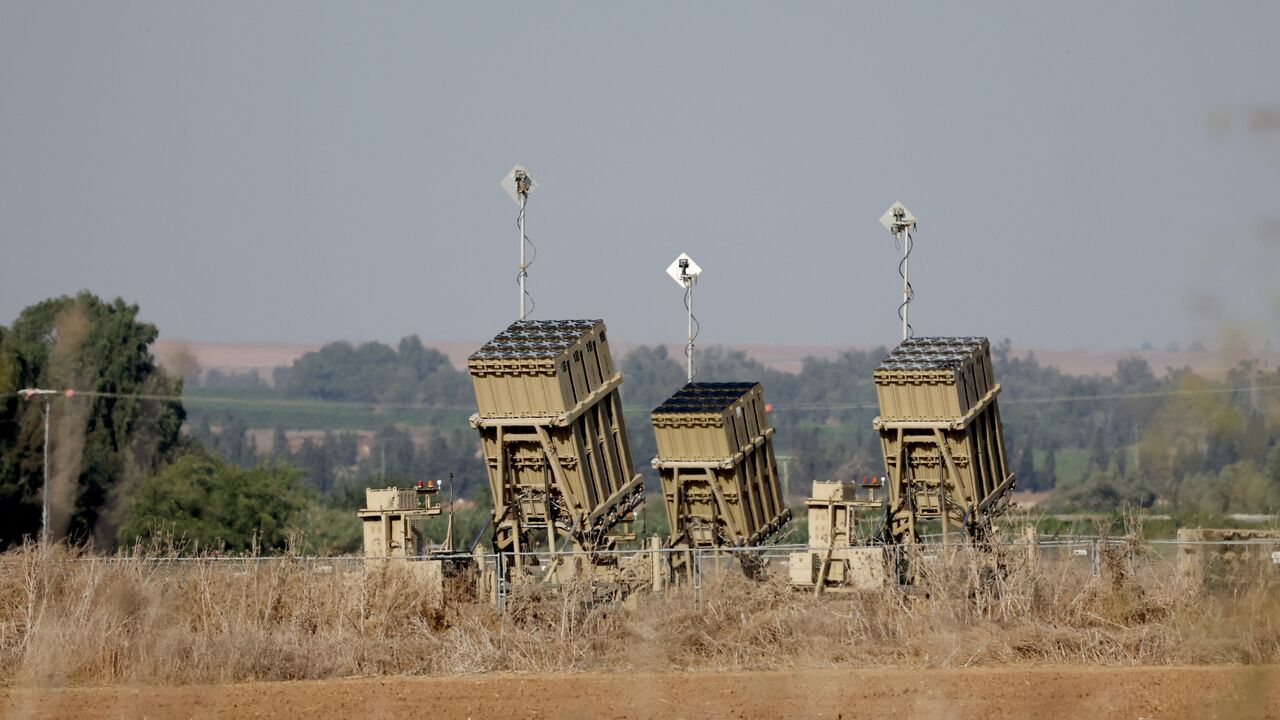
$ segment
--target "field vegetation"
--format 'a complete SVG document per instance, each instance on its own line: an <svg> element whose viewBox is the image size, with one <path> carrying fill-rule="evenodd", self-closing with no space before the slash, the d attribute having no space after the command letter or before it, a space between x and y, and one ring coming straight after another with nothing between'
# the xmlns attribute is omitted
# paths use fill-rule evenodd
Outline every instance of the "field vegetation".
<svg viewBox="0 0 1280 720"><path fill-rule="evenodd" d="M436 427L451 430L468 428L467 419L474 410L457 405L438 406L427 403L387 403L357 402L291 397L281 390L268 385L214 388L201 386L184 388L183 402L187 410L190 427L199 433L202 427L217 427L218 431L209 430L207 435L221 435L225 428L238 425L244 429L282 427L290 430L355 431L375 432L391 425L411 427Z"/></svg>
<svg viewBox="0 0 1280 720"><path fill-rule="evenodd" d="M1274 573L1240 574L1229 588L1207 591L1151 556L1138 536L1130 535L1107 549L1096 577L1082 565L1044 556L1032 563L1024 546L1003 546L994 555L962 549L929 564L916 586L818 598L793 590L778 575L757 583L730 569L706 573L698 595L686 583L658 596L640 592L622 604L594 602L587 589L515 583L502 614L458 585L441 601L404 562L310 561L297 557L229 557L166 544L136 545L111 558L63 546L20 545L0 555L0 682L33 686L127 683L195 683L408 674L690 669L703 670L894 666L917 667L1267 663L1280 661L1280 606Z"/></svg>
<svg viewBox="0 0 1280 720"><path fill-rule="evenodd" d="M473 405L467 376L414 335L392 345L332 343L277 371L271 385L255 374L203 372L193 364L162 369L150 351L160 330L138 320L139 307L82 294L33 304L0 335L0 548L34 536L40 525L44 461L43 403L19 397L21 387L72 388L79 394L51 400L50 489L53 535L106 550L130 543L159 526L199 543L244 552L253 537L262 551L282 551L290 531L305 531L315 552L355 552L360 543L353 511L362 504L364 487L404 486L421 479L448 480L469 527L489 498L476 435L465 422ZM1122 359L1111 376L1071 377L1000 341L992 347L1008 454L1021 490L1038 491L1051 513L1110 513L1129 503L1185 522L1222 522L1227 513L1274 514L1280 507L1280 372L1243 360L1223 378L1210 379L1173 367L1158 375L1142 359ZM797 505L814 479L852 479L884 473L878 439L870 426L876 407L872 374L886 349L846 352L834 359L808 359L796 374L771 369L740 352L713 348L699 354L699 379L763 381L788 498ZM639 347L619 359L629 437L636 470L646 475L652 498L658 493L649 459L656 453L648 412L684 382L682 364L662 347ZM651 502L636 529L654 533L664 524L660 503ZM235 486L256 502L224 502L210 487Z"/></svg>

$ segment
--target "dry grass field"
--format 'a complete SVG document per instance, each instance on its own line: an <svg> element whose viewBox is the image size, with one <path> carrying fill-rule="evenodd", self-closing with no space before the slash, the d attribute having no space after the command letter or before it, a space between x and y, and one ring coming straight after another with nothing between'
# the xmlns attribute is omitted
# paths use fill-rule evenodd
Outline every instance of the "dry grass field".
<svg viewBox="0 0 1280 720"><path fill-rule="evenodd" d="M321 565L296 559L181 559L165 551L142 550L109 559L61 547L27 545L0 555L0 682L15 687L211 683L387 676L634 671L730 671L897 667L909 668L1265 664L1280 661L1280 600L1274 572L1243 580L1227 591L1201 592L1175 572L1139 573L1133 570L1140 547L1109 549L1096 578L1076 565L1026 561L1014 546L1000 550L1003 570L995 573L986 554L962 552L931 570L910 593L898 589L820 598L796 592L779 579L755 583L733 573L707 575L699 600L685 587L658 596L638 595L623 603L594 603L587 593L517 584L501 614L486 604L446 599L443 608L401 563Z"/></svg>
<svg viewBox="0 0 1280 720"><path fill-rule="evenodd" d="M1280 576L1267 570L1234 579L1229 587L1205 590L1168 566L1147 561L1145 544L1132 539L1105 547L1096 575L1086 565L1040 555L1033 563L1024 546L1001 546L993 554L963 549L932 564L910 592L898 588L818 598L795 591L778 578L752 582L735 572L704 572L701 594L681 586L662 595L637 594L622 603L594 601L584 589L515 584L504 613L452 593L440 602L403 563L180 555L164 544L108 558L63 546L26 545L0 555L0 717L394 717L427 712L447 717L708 717L1099 718L1280 718Z"/></svg>

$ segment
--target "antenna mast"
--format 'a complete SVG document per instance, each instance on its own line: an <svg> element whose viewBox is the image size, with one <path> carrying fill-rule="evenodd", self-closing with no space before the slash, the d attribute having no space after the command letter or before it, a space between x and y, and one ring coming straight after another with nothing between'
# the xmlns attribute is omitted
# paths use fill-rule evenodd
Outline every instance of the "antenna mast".
<svg viewBox="0 0 1280 720"><path fill-rule="evenodd" d="M519 207L517 222L519 233L519 262L517 280L519 287L519 319L523 320L527 318L526 301L529 297L526 290L527 270L531 263L527 263L525 253L528 240L525 230L525 218L528 195L536 188L536 184L526 168L517 163L499 184Z"/></svg>
<svg viewBox="0 0 1280 720"><path fill-rule="evenodd" d="M916 226L916 219L902 203L896 202L880 217L880 222L893 236L903 251L903 257L899 265L899 271L903 281L903 299L898 309L898 314L901 320L903 341L908 339L913 332L908 320L909 305L914 297L914 292L909 280L909 259L913 242L911 232Z"/></svg>
<svg viewBox="0 0 1280 720"><path fill-rule="evenodd" d="M687 361L687 382L692 382L694 374L694 342L698 333L694 328L698 324L693 311L693 288L696 284L702 270L686 253L681 253L677 258L667 269L667 274L679 285L685 290L684 302L687 312L687 342L685 350Z"/></svg>

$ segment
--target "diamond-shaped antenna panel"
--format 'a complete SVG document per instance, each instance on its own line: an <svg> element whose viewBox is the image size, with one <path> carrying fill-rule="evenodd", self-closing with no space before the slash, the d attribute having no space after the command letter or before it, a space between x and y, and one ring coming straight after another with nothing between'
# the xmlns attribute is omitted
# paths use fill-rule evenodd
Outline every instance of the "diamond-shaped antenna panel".
<svg viewBox="0 0 1280 720"><path fill-rule="evenodd" d="M511 198L515 203L520 204L519 191L520 183L523 180L527 187L526 193L531 193L537 186L528 170L521 165L517 163L502 180L500 184L503 189Z"/></svg>
<svg viewBox="0 0 1280 720"><path fill-rule="evenodd" d="M916 217L900 202L894 202L886 212L881 217L878 222L893 234L896 235L904 229L916 226Z"/></svg>
<svg viewBox="0 0 1280 720"><path fill-rule="evenodd" d="M666 270L667 274L679 285L686 288L696 281L701 272L701 268L685 253L681 253Z"/></svg>

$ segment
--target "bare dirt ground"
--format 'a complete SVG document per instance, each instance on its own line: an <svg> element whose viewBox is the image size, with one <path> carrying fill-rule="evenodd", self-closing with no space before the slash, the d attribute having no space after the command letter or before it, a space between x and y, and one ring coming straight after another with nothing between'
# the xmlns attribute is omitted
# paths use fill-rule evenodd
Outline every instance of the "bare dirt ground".
<svg viewBox="0 0 1280 720"><path fill-rule="evenodd" d="M325 718L329 717L560 718L850 718L1027 720L1124 718L1128 720L1280 718L1280 666L1259 667L1009 668L921 670L892 668L720 673L643 673L479 676L438 678L407 677L180 687L116 687L58 690L0 689L0 718L189 718L222 717Z"/></svg>

